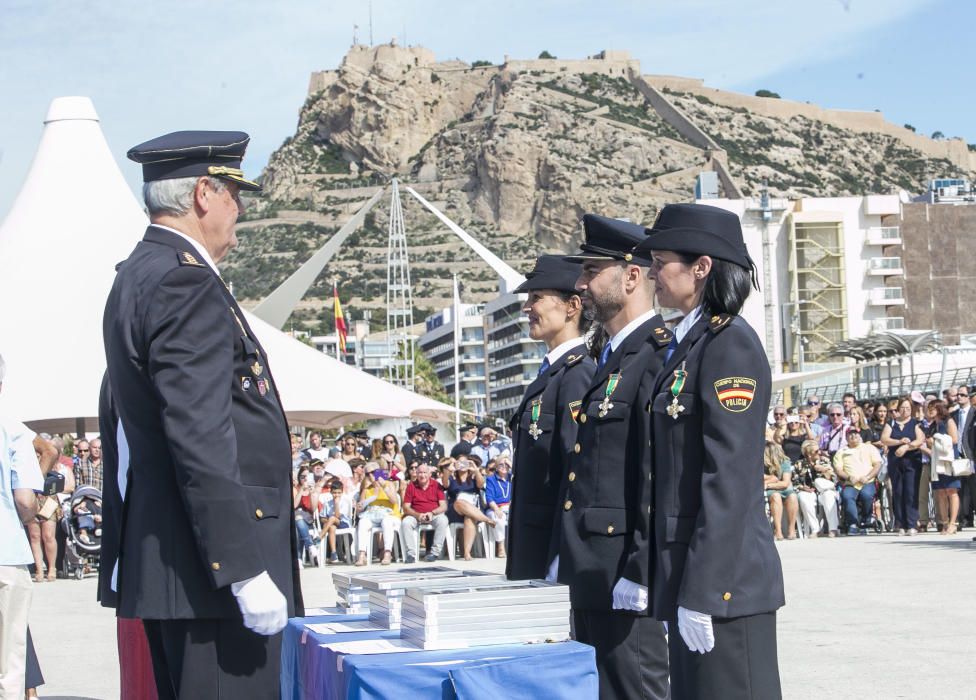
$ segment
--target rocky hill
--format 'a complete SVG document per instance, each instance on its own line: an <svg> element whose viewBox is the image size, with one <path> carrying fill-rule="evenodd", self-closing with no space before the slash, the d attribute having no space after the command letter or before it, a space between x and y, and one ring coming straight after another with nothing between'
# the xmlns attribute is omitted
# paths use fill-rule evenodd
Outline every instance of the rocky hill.
<svg viewBox="0 0 976 700"><path fill-rule="evenodd" d="M250 201L247 219L238 228L240 245L227 261L225 273L246 305L264 297L319 247L390 177L397 176L516 268L525 270L540 251L573 251L579 240L578 220L586 210L650 224L663 203L691 200L696 176L704 170L717 170L725 196L756 195L765 186L773 196L836 196L869 192L922 191L930 177L950 175L974 176L976 158L960 140L932 141L884 121L880 114L824 110L811 105L717 91L691 79L641 75L639 64L624 52L606 52L587 60L508 60L500 66L437 61L428 49L353 46L338 70L313 74L295 133L272 156L263 175L264 195ZM459 272L466 302L485 300L496 295L495 275L442 224L406 194L402 197L409 244L416 318L450 303L450 273ZM385 307L388 202L380 202L334 258L291 319L292 326L317 327L328 321L332 279L338 280L348 315Z"/></svg>

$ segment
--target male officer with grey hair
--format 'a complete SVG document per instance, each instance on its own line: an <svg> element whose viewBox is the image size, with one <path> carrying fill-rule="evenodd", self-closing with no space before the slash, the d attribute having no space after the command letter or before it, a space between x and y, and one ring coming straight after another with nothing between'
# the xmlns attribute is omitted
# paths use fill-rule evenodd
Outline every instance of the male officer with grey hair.
<svg viewBox="0 0 976 700"><path fill-rule="evenodd" d="M215 266L236 244L234 226L243 208L239 191L261 189L239 169L249 138L242 132L175 132L138 145L127 156L143 166L144 197L152 225L119 270L105 309L103 328L109 391L117 408L118 482L122 503L105 508L105 529L118 533L118 564L100 572L116 595L119 616L143 619L150 647L159 697L277 697L279 690L281 631L290 615L302 615L296 536L291 515L291 450L287 424L265 353ZM104 425L115 425L114 416L102 416Z"/></svg>

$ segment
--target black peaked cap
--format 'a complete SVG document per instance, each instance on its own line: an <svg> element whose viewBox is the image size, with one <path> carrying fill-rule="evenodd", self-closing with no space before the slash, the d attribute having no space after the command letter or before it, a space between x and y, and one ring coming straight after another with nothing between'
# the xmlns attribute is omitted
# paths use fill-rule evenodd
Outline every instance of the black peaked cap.
<svg viewBox="0 0 976 700"><path fill-rule="evenodd" d="M245 178L241 169L241 164L250 138L247 133L235 131L180 131L167 134L134 146L126 153L129 159L143 165L143 182L189 177L211 176L235 183L243 190L260 191L262 186Z"/></svg>
<svg viewBox="0 0 976 700"><path fill-rule="evenodd" d="M652 228L648 229L648 237L637 247L647 255L653 250L670 251L709 256L734 263L751 271L754 266L746 247L739 218L736 214L721 208L700 204L670 204L662 209Z"/></svg>
<svg viewBox="0 0 976 700"><path fill-rule="evenodd" d="M582 262L588 259L617 260L647 266L651 261L649 253L635 251L635 247L647 238L646 230L643 226L629 222L593 214L584 214L582 221L585 241L580 246L580 254L565 257L569 261Z"/></svg>
<svg viewBox="0 0 976 700"><path fill-rule="evenodd" d="M537 258L534 269L526 275L526 280L514 290L514 293L520 293L536 290L546 289L567 292L575 292L575 284L583 268L579 261L571 260L559 255L542 255Z"/></svg>

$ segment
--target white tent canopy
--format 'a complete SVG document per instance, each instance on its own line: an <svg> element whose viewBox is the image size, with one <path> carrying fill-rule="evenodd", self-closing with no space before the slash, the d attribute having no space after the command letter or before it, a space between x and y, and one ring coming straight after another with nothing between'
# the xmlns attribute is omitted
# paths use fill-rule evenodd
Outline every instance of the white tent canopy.
<svg viewBox="0 0 976 700"><path fill-rule="evenodd" d="M0 352L8 365L1 398L7 413L30 424L35 430L57 431L97 430L97 400L105 364L102 337L102 313L118 262L124 259L141 237L149 221L123 179L101 131L93 105L87 97L63 97L51 102L38 151L24 184L0 230ZM248 319L266 350L290 422L325 428L371 417L408 417L426 420L451 420L454 408L396 387L336 361L248 315Z"/></svg>

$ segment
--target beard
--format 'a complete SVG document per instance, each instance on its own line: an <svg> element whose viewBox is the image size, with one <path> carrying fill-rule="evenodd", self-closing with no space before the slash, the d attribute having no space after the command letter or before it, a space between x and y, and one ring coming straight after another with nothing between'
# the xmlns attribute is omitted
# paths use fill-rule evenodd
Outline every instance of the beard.
<svg viewBox="0 0 976 700"><path fill-rule="evenodd" d="M603 324L614 318L622 309L624 305L624 296L619 284L622 274L618 274L615 284L611 285L600 297L594 297L588 288L584 293L584 300L588 302L583 314L592 321Z"/></svg>

